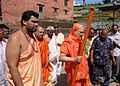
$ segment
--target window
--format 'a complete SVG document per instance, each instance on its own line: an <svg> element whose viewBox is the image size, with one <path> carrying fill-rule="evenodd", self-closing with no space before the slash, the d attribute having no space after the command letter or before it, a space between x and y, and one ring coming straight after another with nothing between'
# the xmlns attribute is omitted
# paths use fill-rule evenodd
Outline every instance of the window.
<svg viewBox="0 0 120 86"><path fill-rule="evenodd" d="M68 13L68 10L64 10L65 15L69 14Z"/></svg>
<svg viewBox="0 0 120 86"><path fill-rule="evenodd" d="M59 8L53 7L53 13L56 13L57 12Z"/></svg>
<svg viewBox="0 0 120 86"><path fill-rule="evenodd" d="M40 4L36 4L38 5L38 9L39 19L44 19L44 5Z"/></svg>
<svg viewBox="0 0 120 86"><path fill-rule="evenodd" d="M64 5L67 6L68 5L68 1L70 0L64 0Z"/></svg>
<svg viewBox="0 0 120 86"><path fill-rule="evenodd" d="M39 6L39 12L43 12L43 7Z"/></svg>
<svg viewBox="0 0 120 86"><path fill-rule="evenodd" d="M44 5L38 4L37 3L38 7L38 12L43 12L44 8Z"/></svg>

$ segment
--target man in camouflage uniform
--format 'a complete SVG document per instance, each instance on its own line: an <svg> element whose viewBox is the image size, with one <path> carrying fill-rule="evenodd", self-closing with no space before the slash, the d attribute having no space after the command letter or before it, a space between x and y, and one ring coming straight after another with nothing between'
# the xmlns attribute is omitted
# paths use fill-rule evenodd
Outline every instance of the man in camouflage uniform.
<svg viewBox="0 0 120 86"><path fill-rule="evenodd" d="M101 32L101 33L98 37L97 36L93 42L92 47L91 45L90 54L91 62L94 66L93 69L94 73L93 71L94 78L93 81L94 79L93 83L95 86L99 84L100 84L100 71L102 70L104 81L103 86L107 86L109 85L110 75L110 56L112 56L113 62L114 60L115 62L114 57L112 52L114 47L112 45L112 41L107 37L108 33L109 32L105 29L104 28Z"/></svg>

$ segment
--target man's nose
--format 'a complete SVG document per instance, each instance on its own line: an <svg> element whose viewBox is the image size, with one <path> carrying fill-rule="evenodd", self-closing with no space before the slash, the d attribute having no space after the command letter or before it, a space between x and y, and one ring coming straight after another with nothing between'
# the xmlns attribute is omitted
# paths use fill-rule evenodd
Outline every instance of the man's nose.
<svg viewBox="0 0 120 86"><path fill-rule="evenodd" d="M35 23L35 26L38 26L38 23Z"/></svg>

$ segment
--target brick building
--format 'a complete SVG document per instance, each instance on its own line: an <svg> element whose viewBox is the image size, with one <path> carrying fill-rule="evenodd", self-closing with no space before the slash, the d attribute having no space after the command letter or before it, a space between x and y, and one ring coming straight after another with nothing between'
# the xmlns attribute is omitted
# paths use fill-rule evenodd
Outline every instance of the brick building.
<svg viewBox="0 0 120 86"><path fill-rule="evenodd" d="M1 12L0 12L2 19L3 22L8 23L13 23L13 24L20 21L21 17L21 15L25 10L29 10L30 9L35 11L39 13L40 16L39 19L50 20L73 20L73 0L0 0L1 4L0 3L1 7L1 11L0 9Z"/></svg>

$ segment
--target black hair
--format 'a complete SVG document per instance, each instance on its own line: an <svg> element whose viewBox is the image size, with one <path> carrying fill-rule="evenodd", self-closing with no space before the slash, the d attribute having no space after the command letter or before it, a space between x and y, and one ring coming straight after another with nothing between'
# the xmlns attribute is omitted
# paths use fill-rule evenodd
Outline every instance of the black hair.
<svg viewBox="0 0 120 86"><path fill-rule="evenodd" d="M92 27L91 26L90 30L94 30L94 31L96 30Z"/></svg>
<svg viewBox="0 0 120 86"><path fill-rule="evenodd" d="M58 26L54 26L54 28L58 28Z"/></svg>
<svg viewBox="0 0 120 86"><path fill-rule="evenodd" d="M0 26L1 30L2 28L10 30L9 29L9 27L4 24L0 24Z"/></svg>
<svg viewBox="0 0 120 86"><path fill-rule="evenodd" d="M96 34L97 31L92 27L90 27L90 31L91 30L95 31Z"/></svg>
<svg viewBox="0 0 120 86"><path fill-rule="evenodd" d="M117 28L120 27L116 24L114 24L113 23L112 28L115 26L117 26Z"/></svg>
<svg viewBox="0 0 120 86"><path fill-rule="evenodd" d="M39 16L39 14L34 11L30 10L25 11L22 15L21 22L22 27L24 24L23 23L23 19L24 21L28 21L31 17L31 16L35 16L33 17L38 18Z"/></svg>

